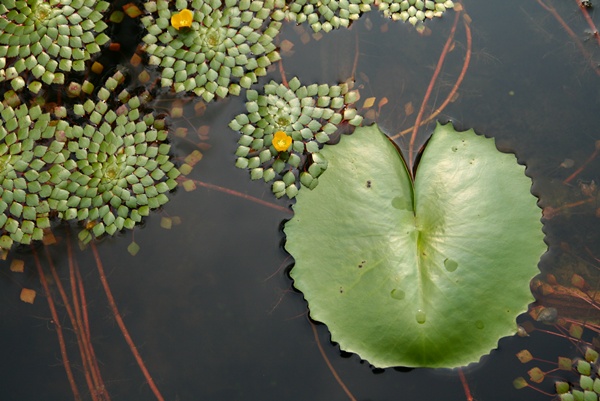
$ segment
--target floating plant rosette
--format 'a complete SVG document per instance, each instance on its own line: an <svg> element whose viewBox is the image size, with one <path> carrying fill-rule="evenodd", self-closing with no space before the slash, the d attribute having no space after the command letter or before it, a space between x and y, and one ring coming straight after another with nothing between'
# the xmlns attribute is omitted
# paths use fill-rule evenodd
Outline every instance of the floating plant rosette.
<svg viewBox="0 0 600 401"><path fill-rule="evenodd" d="M318 178L327 167L327 161L319 153L321 146L330 140L330 136L343 124L354 126L360 125L362 118L350 105L358 99L358 93L347 83L330 86L326 84L303 86L297 77L289 81L289 87L272 81L263 88L263 95L254 90L247 90L246 114L238 114L229 124L230 128L241 133L238 143L236 166L240 168L249 169L252 180L262 179L266 182L274 181L272 191L278 198L285 195L292 199L298 193L299 187L297 181L311 189L317 186Z"/></svg>
<svg viewBox="0 0 600 401"><path fill-rule="evenodd" d="M49 215L50 211L49 201L54 185L60 182L60 168L53 167L58 164L68 163L68 153L64 146L64 142L55 141L57 126L50 113L44 113L39 106L28 107L24 105L13 107L0 102L0 249L9 249L13 243L29 244L33 240L40 240L43 236L43 229L50 227Z"/></svg>
<svg viewBox="0 0 600 401"><path fill-rule="evenodd" d="M424 20L442 16L446 9L453 8L455 4L450 0L377 0L379 10L382 11L385 16L394 20L409 21L412 25L416 25Z"/></svg>
<svg viewBox="0 0 600 401"><path fill-rule="evenodd" d="M363 12L370 11L374 0L345 0L341 1L333 0L324 1L320 0L298 0L289 2L284 9L283 14L276 10L274 16L282 15L287 19L295 22L299 24L306 23L310 25L314 32L318 32L322 30L328 32L335 28L344 27L348 28L352 21L357 20Z"/></svg>
<svg viewBox="0 0 600 401"><path fill-rule="evenodd" d="M208 102L216 97L223 98L230 94L239 95L242 88L248 88L257 81L258 77L266 75L267 67L281 58L273 41L280 31L281 23L270 18L274 5L273 0L263 2L245 0L241 1L199 0L178 0L174 2L163 0L145 2L147 15L141 19L148 32L143 38L145 52L149 55L149 64L158 67L161 72L161 87L172 87L177 92L193 92Z"/></svg>
<svg viewBox="0 0 600 401"><path fill-rule="evenodd" d="M50 206L58 211L61 218L68 220L77 220L85 223L85 229L79 233L79 239L85 243L105 233L111 235L124 228L132 228L153 209L157 209L169 201L167 193L175 188L179 171L170 160L170 146L167 142L167 131L164 120L157 118L150 112L145 112L142 106L149 96L146 92L134 97L123 91L119 96L121 104L113 110L107 103L110 91L101 89L98 93L98 102L89 100L74 107L74 114L90 121L81 125L70 126L64 133L68 147L76 166L56 189Z"/></svg>
<svg viewBox="0 0 600 401"><path fill-rule="evenodd" d="M3 0L0 5L0 81L9 80L14 90L19 90L27 86L33 93L38 93L43 85L64 84L64 73L72 71L85 71L86 62L91 56L100 52L102 48L110 39L104 32L108 26L103 20L105 11L111 6L107 1L83 0L33 0L27 1ZM27 81L23 77L23 71L30 71L34 78Z"/></svg>

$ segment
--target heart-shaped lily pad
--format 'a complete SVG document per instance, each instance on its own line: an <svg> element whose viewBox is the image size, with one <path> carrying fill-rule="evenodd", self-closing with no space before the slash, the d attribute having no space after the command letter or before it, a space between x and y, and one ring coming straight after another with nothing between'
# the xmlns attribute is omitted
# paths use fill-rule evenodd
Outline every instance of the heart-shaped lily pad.
<svg viewBox="0 0 600 401"><path fill-rule="evenodd" d="M438 125L424 151L413 183L401 156L394 145L375 125L358 129L335 146L325 146L322 151L330 165L314 191L301 190L294 206L294 217L285 224L286 248L296 260L291 273L295 285L307 298L311 317L327 325L335 342L344 350L358 354L375 366L454 367L474 362L494 348L501 337L515 334L516 318L533 300L529 287L530 279L538 273L537 262L546 249L537 200L530 192L531 182L513 155L498 152L492 139L475 134L473 130L458 132L448 125Z"/></svg>

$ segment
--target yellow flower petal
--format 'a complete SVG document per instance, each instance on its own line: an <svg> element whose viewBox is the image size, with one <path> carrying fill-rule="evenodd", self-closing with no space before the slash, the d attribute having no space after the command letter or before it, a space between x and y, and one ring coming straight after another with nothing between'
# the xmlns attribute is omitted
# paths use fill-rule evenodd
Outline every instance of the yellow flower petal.
<svg viewBox="0 0 600 401"><path fill-rule="evenodd" d="M273 145L275 149L279 152L287 151L291 145L292 143L292 138L284 132L282 131L277 131L274 135L272 142Z"/></svg>
<svg viewBox="0 0 600 401"><path fill-rule="evenodd" d="M178 30L182 27L191 27L192 25L194 13L187 9L182 9L179 13L173 14L171 18L171 22L172 26Z"/></svg>

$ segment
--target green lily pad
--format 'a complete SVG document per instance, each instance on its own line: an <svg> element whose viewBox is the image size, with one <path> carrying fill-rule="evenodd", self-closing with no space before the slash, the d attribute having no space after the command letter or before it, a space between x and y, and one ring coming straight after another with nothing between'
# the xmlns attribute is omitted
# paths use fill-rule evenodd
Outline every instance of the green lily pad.
<svg viewBox="0 0 600 401"><path fill-rule="evenodd" d="M396 147L375 125L357 129L338 144L325 146L321 153L329 162L327 172L320 177L320 185L312 191L300 190L294 208L294 217L285 224L286 248L296 260L291 273L295 285L308 300L311 318L327 325L333 339L343 350L356 353L375 366L454 367L477 361L495 347L499 339L516 333L516 318L533 300L529 287L530 279L538 273L537 262L546 249L537 199L530 193L531 182L512 154L499 153L492 140L469 131L458 132L448 125L438 125L420 160L414 183Z"/></svg>

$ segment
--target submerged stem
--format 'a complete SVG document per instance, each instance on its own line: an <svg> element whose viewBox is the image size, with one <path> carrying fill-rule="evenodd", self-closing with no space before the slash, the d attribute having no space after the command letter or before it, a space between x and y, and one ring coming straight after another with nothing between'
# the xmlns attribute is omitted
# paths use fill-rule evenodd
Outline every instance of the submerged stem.
<svg viewBox="0 0 600 401"><path fill-rule="evenodd" d="M91 247L97 267L101 282L109 303L112 312L116 322L135 359L151 390L154 394L157 400L164 401L163 397L146 367L140 354L128 331L117 307L109 285L107 281L103 266L96 246L94 242L91 242Z"/></svg>
<svg viewBox="0 0 600 401"><path fill-rule="evenodd" d="M351 401L357 401L356 399L346 386L329 360L325 353L320 341L316 327L316 325L311 321L309 321L319 350L321 355L326 363L329 369L338 383Z"/></svg>
<svg viewBox="0 0 600 401"><path fill-rule="evenodd" d="M48 283L45 277L43 269L38 256L37 251L33 248L33 254L36 267L38 272L39 278L44 290L56 330L62 359L70 386L74 397L75 401L81 401L82 399L73 375L66 348L64 337L57 312L55 306L49 287Z"/></svg>
<svg viewBox="0 0 600 401"><path fill-rule="evenodd" d="M449 51L455 34L460 12L456 12L455 18L449 35L443 49L424 97L415 122L409 144L409 154L408 158L409 170L414 179L414 154L415 152L414 145L419 127L428 101L432 92L445 59L445 58Z"/></svg>

